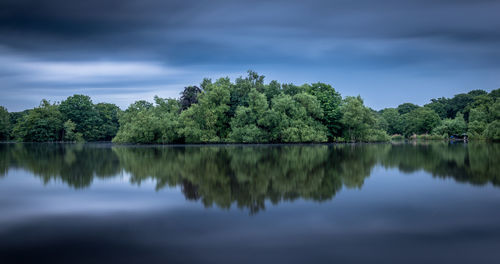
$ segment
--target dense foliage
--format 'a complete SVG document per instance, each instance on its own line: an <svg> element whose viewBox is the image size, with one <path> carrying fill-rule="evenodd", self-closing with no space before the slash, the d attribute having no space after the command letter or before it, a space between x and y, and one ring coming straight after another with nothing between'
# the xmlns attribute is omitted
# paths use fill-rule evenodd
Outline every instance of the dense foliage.
<svg viewBox="0 0 500 264"><path fill-rule="evenodd" d="M121 111L116 105L112 104L102 103L95 105L91 101L90 97L82 95L75 95L69 97L59 104L52 104L46 100L42 100L40 106L30 110L19 113L11 113L10 117L10 121L12 129L9 133L10 137L18 141L31 142L76 141L110 141L116 134L119 128L118 117ZM4 130L3 125L0 130Z"/></svg>
<svg viewBox="0 0 500 264"><path fill-rule="evenodd" d="M292 84L281 84L275 81L265 84L263 76L249 70L247 77L240 77L233 82L228 78L221 78L215 81L204 79L200 86L188 86L182 91L179 99L166 99L155 97L154 103L138 101L122 112L116 105L105 103L94 104L88 95L74 95L59 103L52 104L44 99L39 107L22 112L9 114L5 108L0 108L0 140L15 139L21 141L111 141L118 143L216 143L220 142L249 143L343 142L364 141L388 141L395 138L436 139L440 139L467 134L472 139L500 140L500 89L490 91L475 90L448 98L432 99L430 103L423 106L405 102L396 108L388 108L376 111L365 106L362 98L349 96L343 98L332 86L322 83L306 84L299 86Z"/></svg>
<svg viewBox="0 0 500 264"><path fill-rule="evenodd" d="M6 108L0 106L0 140L5 140L9 139L10 136L11 122L9 114Z"/></svg>

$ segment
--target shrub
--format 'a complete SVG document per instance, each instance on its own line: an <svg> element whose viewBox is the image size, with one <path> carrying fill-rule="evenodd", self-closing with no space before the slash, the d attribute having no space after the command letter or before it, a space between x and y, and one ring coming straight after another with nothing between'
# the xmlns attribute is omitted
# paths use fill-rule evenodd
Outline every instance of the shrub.
<svg viewBox="0 0 500 264"><path fill-rule="evenodd" d="M399 134L396 134L391 136L391 140L404 140L404 136L403 136Z"/></svg>
<svg viewBox="0 0 500 264"><path fill-rule="evenodd" d="M496 141L500 141L500 120L495 120L487 126L485 131L484 131L483 135L486 139Z"/></svg>
<svg viewBox="0 0 500 264"><path fill-rule="evenodd" d="M412 136L412 139L423 140L443 140L447 138L448 136L445 134L441 135L433 134L422 134L420 135L416 135Z"/></svg>
<svg viewBox="0 0 500 264"><path fill-rule="evenodd" d="M368 132L368 137L367 135L366 141L371 142L385 142L390 141L391 138L385 131L377 129L370 129Z"/></svg>

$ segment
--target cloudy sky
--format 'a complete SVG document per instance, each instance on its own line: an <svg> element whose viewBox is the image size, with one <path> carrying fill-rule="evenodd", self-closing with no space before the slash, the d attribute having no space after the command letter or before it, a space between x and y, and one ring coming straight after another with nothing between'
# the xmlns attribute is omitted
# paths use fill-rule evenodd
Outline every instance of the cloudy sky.
<svg viewBox="0 0 500 264"><path fill-rule="evenodd" d="M500 0L291 0L286 1L186 0L173 1L161 0L91 0L79 1L57 0L0 0L0 105L6 106L10 112L35 107L42 98L59 101L75 93L89 94L95 102L105 101L115 103L123 108L137 99L151 100L155 94L164 97L177 97L184 86L199 84L204 77L215 78L226 76L234 78L251 69L265 75L267 81L275 79L281 82L308 83L320 81L330 83L344 95L362 95L367 105L377 109L396 106L402 102L427 103L430 98L446 96L475 89L493 90L500 87Z"/></svg>

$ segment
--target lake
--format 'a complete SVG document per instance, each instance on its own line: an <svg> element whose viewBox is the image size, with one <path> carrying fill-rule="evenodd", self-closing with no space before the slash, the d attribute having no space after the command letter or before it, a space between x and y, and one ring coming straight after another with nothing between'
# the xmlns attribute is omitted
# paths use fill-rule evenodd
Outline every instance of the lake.
<svg viewBox="0 0 500 264"><path fill-rule="evenodd" d="M418 143L314 145L218 145L196 146L116 146L109 144L0 144L0 263L301 263L367 262L372 263L498 263L500 256L500 143Z"/></svg>

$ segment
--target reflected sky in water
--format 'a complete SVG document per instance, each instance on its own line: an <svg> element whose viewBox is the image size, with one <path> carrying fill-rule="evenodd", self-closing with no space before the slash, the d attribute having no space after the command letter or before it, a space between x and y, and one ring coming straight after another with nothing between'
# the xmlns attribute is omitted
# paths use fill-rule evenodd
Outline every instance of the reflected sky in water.
<svg viewBox="0 0 500 264"><path fill-rule="evenodd" d="M334 262L475 263L495 263L500 256L500 206L499 170L500 144L458 144L435 143L425 144L314 145L272 146L197 146L179 147L37 144L0 144L0 263L89 263L108 262L131 263L330 263Z"/></svg>

